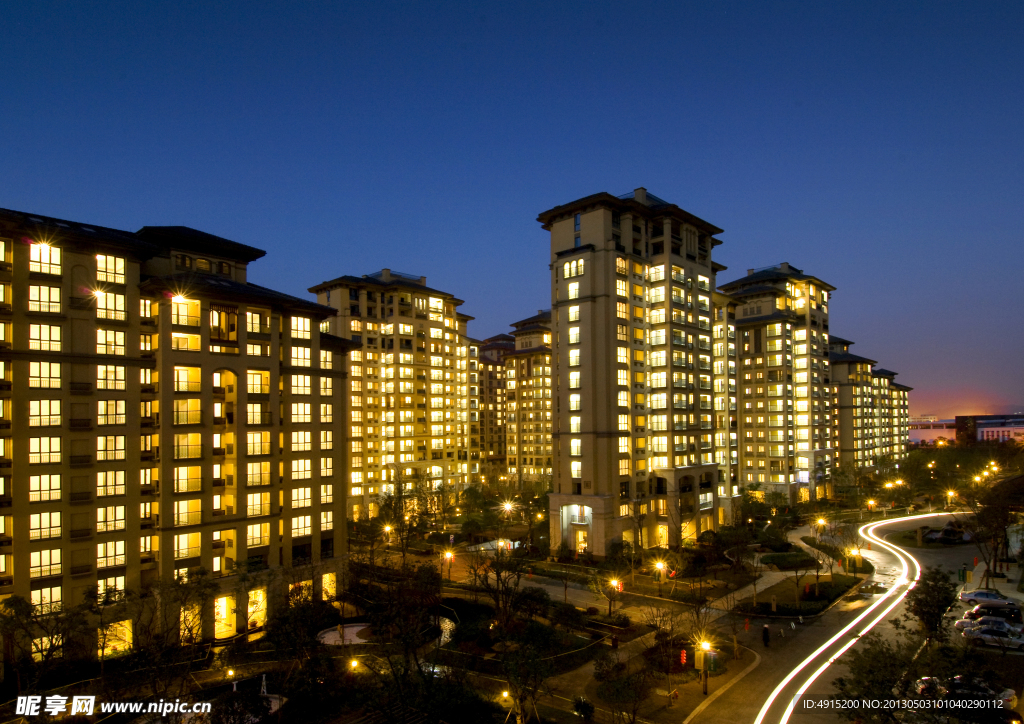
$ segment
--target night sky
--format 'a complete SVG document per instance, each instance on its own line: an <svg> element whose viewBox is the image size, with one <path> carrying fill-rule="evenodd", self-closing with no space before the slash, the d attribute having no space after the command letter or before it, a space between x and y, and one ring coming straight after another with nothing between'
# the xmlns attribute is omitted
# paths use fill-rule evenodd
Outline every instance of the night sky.
<svg viewBox="0 0 1024 724"><path fill-rule="evenodd" d="M640 186L725 229L716 258L731 268L718 277L723 284L753 268L786 261L835 285L830 329L913 387L911 413L957 414L1024 409L1024 254L1021 243L1024 197L1024 3L437 3L5 3L1 7L0 206L132 230L144 225L183 224L269 250L251 269L250 280L305 297L305 288L336 275L369 273L384 267L418 275L465 300L472 337L487 337L550 305L547 234L535 223L538 212L594 192L621 194Z"/></svg>

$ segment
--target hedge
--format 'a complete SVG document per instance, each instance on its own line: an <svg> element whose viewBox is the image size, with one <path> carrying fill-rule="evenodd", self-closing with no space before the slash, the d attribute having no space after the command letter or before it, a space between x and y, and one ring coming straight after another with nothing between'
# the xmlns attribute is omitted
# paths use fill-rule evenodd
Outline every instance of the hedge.
<svg viewBox="0 0 1024 724"><path fill-rule="evenodd" d="M806 568L813 569L817 567L817 563L814 558L803 551L795 551L786 553L777 553L767 554L761 557L761 562L766 565L775 565L781 570L791 570L799 568Z"/></svg>
<svg viewBox="0 0 1024 724"><path fill-rule="evenodd" d="M846 560L839 548L833 545L818 540L811 536L803 536L800 540L810 547L823 551L830 555L834 560L843 560L843 569L845 572ZM873 565L867 560L862 557L856 567L857 573L865 573L869 574L874 572Z"/></svg>

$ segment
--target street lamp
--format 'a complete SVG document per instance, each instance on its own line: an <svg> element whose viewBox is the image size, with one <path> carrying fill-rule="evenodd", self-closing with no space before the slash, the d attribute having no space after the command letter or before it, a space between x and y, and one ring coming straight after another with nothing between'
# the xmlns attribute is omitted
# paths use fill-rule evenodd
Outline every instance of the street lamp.
<svg viewBox="0 0 1024 724"><path fill-rule="evenodd" d="M661 597L662 595L662 578L665 565L663 561L657 561L655 565L658 572L658 596Z"/></svg>
<svg viewBox="0 0 1024 724"><path fill-rule="evenodd" d="M448 580L451 581L451 574L453 559L453 552L449 550L444 552L444 557L448 563Z"/></svg>
<svg viewBox="0 0 1024 724"><path fill-rule="evenodd" d="M384 531L386 535L386 543L389 548L390 545L390 534L392 530L392 525L384 525Z"/></svg>
<svg viewBox="0 0 1024 724"><path fill-rule="evenodd" d="M618 590L619 581L616 579L612 579L610 582L610 586L612 590L608 597L609 604L608 609L608 615L610 618L612 611L612 605L614 592Z"/></svg>

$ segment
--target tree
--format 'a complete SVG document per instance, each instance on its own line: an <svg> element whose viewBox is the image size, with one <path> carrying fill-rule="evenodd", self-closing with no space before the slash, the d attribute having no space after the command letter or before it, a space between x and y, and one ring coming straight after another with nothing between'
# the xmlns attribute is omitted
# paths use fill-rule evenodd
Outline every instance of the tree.
<svg viewBox="0 0 1024 724"><path fill-rule="evenodd" d="M422 487L423 479L421 472L417 470L408 475L403 468L395 466L393 470L393 478L391 483L382 485L378 501L380 516L389 530L387 534L388 538L397 541L401 557L401 566L406 566L409 543L422 526L416 507L414 489Z"/></svg>
<svg viewBox="0 0 1024 724"><path fill-rule="evenodd" d="M985 488L978 485L972 485L964 490L960 497L970 511L970 515L957 517L975 545L986 567L980 587L988 587L990 573L997 555L1006 537L1006 529L1015 522L1015 516L1012 515L1004 497L1006 493L998 487Z"/></svg>
<svg viewBox="0 0 1024 724"><path fill-rule="evenodd" d="M613 722L620 722L626 724L635 724L641 708L650 695L657 673L648 665L642 656L628 662L618 661L615 669L622 668L626 672L617 676L613 674L599 684L598 693L613 709ZM597 671L595 662L595 675ZM611 658L617 659L617 655Z"/></svg>
<svg viewBox="0 0 1024 724"><path fill-rule="evenodd" d="M498 547L492 559L480 552L474 554L469 563L469 568L478 584L491 599L494 605L496 618L501 628L508 628L515 616L515 605L518 595L520 582L527 568L525 559L519 553Z"/></svg>
<svg viewBox="0 0 1024 724"><path fill-rule="evenodd" d="M34 605L20 596L14 595L0 602L0 632L11 647L15 659L19 694L23 691L33 692L44 688L47 677L66 661L84 658L89 654L84 642L92 639L87 617L87 607L83 605L63 605L58 602L47 604Z"/></svg>
<svg viewBox="0 0 1024 724"><path fill-rule="evenodd" d="M568 632L578 631L583 629L585 625L585 618L582 611L573 604L556 602L551 605L549 616L550 623L555 626L560 626Z"/></svg>
<svg viewBox="0 0 1024 724"><path fill-rule="evenodd" d="M256 690L252 688L230 692L218 701L210 716L211 724L260 724L270 713L270 700L266 697L261 696Z"/></svg>
<svg viewBox="0 0 1024 724"><path fill-rule="evenodd" d="M858 645L850 649L844 658L850 674L834 679L833 685L839 698L851 700L861 700L904 698L908 695L913 679L906 675L911 666L914 654L914 645L904 634L886 638L877 632L871 632L862 638ZM836 712L845 719L878 722L896 722L895 712L887 709L840 710Z"/></svg>
<svg viewBox="0 0 1024 724"><path fill-rule="evenodd" d="M100 676L104 677L106 655L108 647L108 638L111 632L111 623L120 619L120 610L115 607L124 600L124 593L113 587L105 587L101 595L96 585L91 585L86 590L82 601L86 610L98 619L98 651L100 662Z"/></svg>
<svg viewBox="0 0 1024 724"><path fill-rule="evenodd" d="M916 618L929 640L944 641L947 635L945 614L956 599L957 586L949 577L948 573L940 567L925 567L925 568L916 586L907 593L906 598L908 614Z"/></svg>
<svg viewBox="0 0 1024 724"><path fill-rule="evenodd" d="M637 561L638 555L642 558L642 552L644 549L643 532L645 519L647 514L647 506L644 493L638 492L632 501L631 514L631 518L634 529L634 544L632 548L632 554L630 557L630 565L631 583L635 583L635 577L634 573L637 566Z"/></svg>
<svg viewBox="0 0 1024 724"><path fill-rule="evenodd" d="M502 665L512 701L512 709L516 716L517 724L524 724L531 719L531 710L540 722L536 704L542 694L545 681L552 673L551 665L547 659L541 657L537 650L532 645L518 645L506 652L502 661Z"/></svg>
<svg viewBox="0 0 1024 724"><path fill-rule="evenodd" d="M798 557L794 556L794 566L793 570L794 576L794 584L796 588L795 600L799 602L801 598L801 578L812 571L817 569L818 563L815 558L800 551L801 555Z"/></svg>

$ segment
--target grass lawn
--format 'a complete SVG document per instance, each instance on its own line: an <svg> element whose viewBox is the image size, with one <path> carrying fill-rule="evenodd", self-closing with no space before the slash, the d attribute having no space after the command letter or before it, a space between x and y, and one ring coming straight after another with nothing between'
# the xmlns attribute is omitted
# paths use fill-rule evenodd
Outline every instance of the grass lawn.
<svg viewBox="0 0 1024 724"><path fill-rule="evenodd" d="M757 591L757 606L755 610L752 596L746 598L738 604L738 609L762 615L771 613L771 597L776 595L777 615L805 615L818 613L826 608L830 603L846 593L859 579L852 576L838 574L830 577L827 573L820 576L819 583L820 595L815 597L815 575L809 574L801 577L798 590L795 576L790 576L766 589ZM805 586L809 586L809 592L804 594Z"/></svg>

